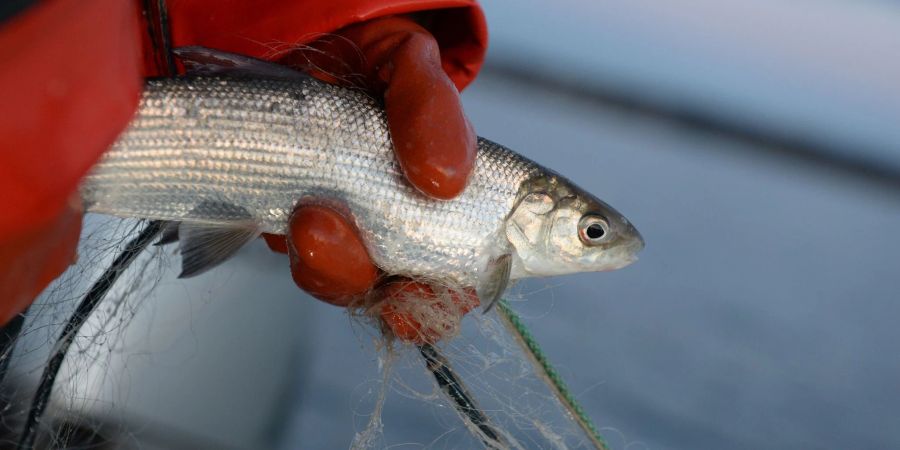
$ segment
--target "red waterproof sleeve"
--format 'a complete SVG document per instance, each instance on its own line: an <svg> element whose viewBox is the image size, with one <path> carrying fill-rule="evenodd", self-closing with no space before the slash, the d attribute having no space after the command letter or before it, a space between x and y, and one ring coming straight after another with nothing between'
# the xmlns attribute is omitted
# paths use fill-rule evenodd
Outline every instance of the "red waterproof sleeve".
<svg viewBox="0 0 900 450"><path fill-rule="evenodd" d="M38 3L0 26L0 191L4 198L0 221L0 245L57 217L82 176L116 137L132 115L142 86L138 13L134 3L119 0L53 0Z"/></svg>

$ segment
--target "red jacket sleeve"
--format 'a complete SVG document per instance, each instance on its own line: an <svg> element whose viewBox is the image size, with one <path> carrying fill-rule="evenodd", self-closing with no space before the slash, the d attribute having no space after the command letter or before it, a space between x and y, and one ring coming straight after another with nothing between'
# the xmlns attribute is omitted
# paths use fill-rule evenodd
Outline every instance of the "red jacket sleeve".
<svg viewBox="0 0 900 450"><path fill-rule="evenodd" d="M159 30L140 18L140 1L104 0L45 0L0 25L0 171L0 191L7 197L0 219L0 248L26 231L52 220L62 209L80 179L126 125L138 101L143 77L160 74L151 50L155 43L146 30ZM172 46L200 45L263 58L275 56L274 48L310 42L320 35L348 25L386 15L429 11L429 26L441 46L443 66L460 89L475 77L485 53L487 35L483 14L474 0L194 0L190 1L168 0L167 11Z"/></svg>

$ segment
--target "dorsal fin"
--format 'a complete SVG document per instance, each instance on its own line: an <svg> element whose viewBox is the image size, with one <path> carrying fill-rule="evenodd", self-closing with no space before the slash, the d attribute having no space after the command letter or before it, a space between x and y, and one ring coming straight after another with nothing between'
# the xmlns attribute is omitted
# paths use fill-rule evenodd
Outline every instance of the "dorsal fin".
<svg viewBox="0 0 900 450"><path fill-rule="evenodd" d="M308 79L308 75L285 66L245 56L199 46L189 46L174 49L173 52L185 66L188 74L199 75L225 75L237 77L259 77L292 80L299 80Z"/></svg>

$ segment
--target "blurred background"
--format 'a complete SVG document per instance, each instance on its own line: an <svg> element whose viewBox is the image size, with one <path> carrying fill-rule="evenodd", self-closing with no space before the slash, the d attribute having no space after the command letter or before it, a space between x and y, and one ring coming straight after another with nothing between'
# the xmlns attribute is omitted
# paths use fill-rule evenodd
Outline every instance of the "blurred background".
<svg viewBox="0 0 900 450"><path fill-rule="evenodd" d="M623 271L526 281L513 288L513 303L614 448L691 449L817 448L900 449L900 263L900 3L887 0L758 0L576 1L484 0L492 41L485 69L463 99L479 134L504 144L564 174L629 216L648 242L639 262ZM155 292L133 311L114 343L96 339L80 344L80 371L56 394L96 421L128 430L126 444L146 448L345 448L366 425L382 362L371 344L377 333L350 319L345 312L304 296L291 283L285 260L258 243L212 274L185 282L165 271ZM462 430L450 439L441 436L456 425L425 411L423 401L389 390L384 408L382 447L469 448ZM33 379L53 335L41 318L29 318L31 344L23 343L14 373L19 380ZM427 392L429 377L422 369L418 380Z"/></svg>

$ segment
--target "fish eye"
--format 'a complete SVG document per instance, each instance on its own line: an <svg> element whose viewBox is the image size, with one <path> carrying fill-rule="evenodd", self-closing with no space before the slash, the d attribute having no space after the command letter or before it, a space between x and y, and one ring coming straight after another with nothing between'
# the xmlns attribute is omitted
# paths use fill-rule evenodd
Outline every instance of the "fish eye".
<svg viewBox="0 0 900 450"><path fill-rule="evenodd" d="M607 241L610 233L608 222L601 216L594 214L589 214L582 217L579 223L579 236L583 243L587 245L596 245Z"/></svg>

